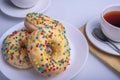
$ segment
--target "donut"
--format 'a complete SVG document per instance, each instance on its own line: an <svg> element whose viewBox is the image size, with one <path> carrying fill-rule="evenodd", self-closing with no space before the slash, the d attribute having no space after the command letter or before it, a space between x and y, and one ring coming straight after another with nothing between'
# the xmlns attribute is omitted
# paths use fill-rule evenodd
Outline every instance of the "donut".
<svg viewBox="0 0 120 80"><path fill-rule="evenodd" d="M27 31L23 30L18 30L20 31L15 31L11 34L7 36L3 42L2 49L3 58L7 63L16 68L21 69L26 69L32 67L32 66L27 53L27 48L26 47L27 43L26 45L28 38L26 37L30 35L29 34Z"/></svg>
<svg viewBox="0 0 120 80"><path fill-rule="evenodd" d="M28 54L32 64L37 71L38 72L41 74L49 77L54 76L66 70L67 66L70 65L70 48L68 40L65 34L60 33L58 30L53 30L51 34L49 31L53 29L49 29L48 31L44 28L41 29L45 31L45 33L44 33L40 30L36 30L32 32L28 39L28 44L27 48L28 50Z"/></svg>
<svg viewBox="0 0 120 80"><path fill-rule="evenodd" d="M40 28L41 27L48 29L50 28L53 29L58 30L60 30L58 31L63 33L65 31L63 26L61 22L60 24L60 22L49 17L45 15L38 13L29 13L26 15L25 22L24 23L26 28L27 28L29 32L31 32Z"/></svg>

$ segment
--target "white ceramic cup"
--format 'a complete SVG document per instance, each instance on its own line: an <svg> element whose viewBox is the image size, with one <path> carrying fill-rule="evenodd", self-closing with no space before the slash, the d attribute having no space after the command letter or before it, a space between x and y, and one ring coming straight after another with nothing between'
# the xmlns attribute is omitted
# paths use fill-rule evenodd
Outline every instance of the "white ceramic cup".
<svg viewBox="0 0 120 80"><path fill-rule="evenodd" d="M9 0L16 6L22 8L30 8L34 6L35 6L35 3L36 5L39 0Z"/></svg>
<svg viewBox="0 0 120 80"><path fill-rule="evenodd" d="M110 39L116 42L120 42L120 28L113 25L108 22L104 19L104 15L108 12L113 11L120 11L120 5L113 5L106 7L103 11L101 15L101 27L102 31L105 35L106 36Z"/></svg>

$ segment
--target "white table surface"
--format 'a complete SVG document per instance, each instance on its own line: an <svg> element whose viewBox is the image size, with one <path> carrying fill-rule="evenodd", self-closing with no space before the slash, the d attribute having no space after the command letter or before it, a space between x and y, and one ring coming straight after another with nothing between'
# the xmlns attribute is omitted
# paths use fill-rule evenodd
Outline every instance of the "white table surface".
<svg viewBox="0 0 120 80"><path fill-rule="evenodd" d="M105 6L113 4L117 4L120 3L120 0L52 0L52 3L48 10L43 13L53 18L57 18L58 19L64 20L72 24L77 28L78 28L94 17L100 15L100 14L102 10ZM88 60L85 66L81 72L75 77L71 80L120 80L120 74L117 74L107 66L101 61L90 53L88 59ZM14 18L6 15L0 11L0 37L1 37L3 33L11 27L24 20L25 19ZM4 76L0 73L0 80L7 80Z"/></svg>

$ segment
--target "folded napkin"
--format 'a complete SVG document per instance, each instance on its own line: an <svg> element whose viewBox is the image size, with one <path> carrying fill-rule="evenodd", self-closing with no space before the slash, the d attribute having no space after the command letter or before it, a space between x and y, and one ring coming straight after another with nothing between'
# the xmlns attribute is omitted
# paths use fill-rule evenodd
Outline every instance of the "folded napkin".
<svg viewBox="0 0 120 80"><path fill-rule="evenodd" d="M101 60L106 64L112 68L113 69L120 74L120 56L117 56L109 54L99 49L92 44L88 39L85 32L85 26L84 26L80 28L80 31L83 33L87 40L89 45L89 49L92 54L93 54Z"/></svg>

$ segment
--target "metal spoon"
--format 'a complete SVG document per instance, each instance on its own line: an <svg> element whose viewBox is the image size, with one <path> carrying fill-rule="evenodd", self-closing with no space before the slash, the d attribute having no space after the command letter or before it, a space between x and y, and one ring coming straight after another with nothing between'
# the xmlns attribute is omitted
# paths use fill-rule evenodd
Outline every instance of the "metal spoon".
<svg viewBox="0 0 120 80"><path fill-rule="evenodd" d="M100 28L94 28L92 32L92 35L98 40L108 45L117 52L120 53L120 49L114 44L111 42L111 40L106 37L103 33Z"/></svg>

